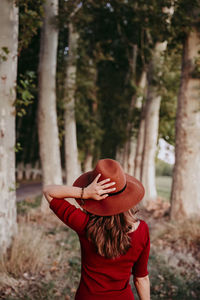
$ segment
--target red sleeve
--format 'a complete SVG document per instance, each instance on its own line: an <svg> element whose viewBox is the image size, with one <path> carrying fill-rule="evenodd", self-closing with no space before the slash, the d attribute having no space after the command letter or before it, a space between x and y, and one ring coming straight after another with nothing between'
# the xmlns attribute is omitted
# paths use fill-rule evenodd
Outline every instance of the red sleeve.
<svg viewBox="0 0 200 300"><path fill-rule="evenodd" d="M133 272L134 277L144 277L149 274L148 270L147 269L148 262L150 249L150 243L149 230L147 225L145 222L146 226L146 233L144 237L145 239L144 247L138 259L135 263L132 269L132 274Z"/></svg>
<svg viewBox="0 0 200 300"><path fill-rule="evenodd" d="M67 225L78 233L80 233L84 230L89 218L89 216L78 208L77 208L64 199L61 199L53 198L50 203L50 207L52 210L57 216L57 217Z"/></svg>

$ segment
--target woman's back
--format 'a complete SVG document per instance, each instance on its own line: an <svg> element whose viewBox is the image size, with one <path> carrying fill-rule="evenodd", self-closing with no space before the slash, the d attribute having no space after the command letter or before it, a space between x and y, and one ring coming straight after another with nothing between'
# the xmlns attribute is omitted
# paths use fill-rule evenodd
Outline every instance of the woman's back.
<svg viewBox="0 0 200 300"><path fill-rule="evenodd" d="M105 299L103 300L112 299L129 300L134 299L129 282L131 274L137 277L145 277L148 273L147 268L147 264L149 253L149 246L150 248L148 225L143 221L141 221L137 229L131 233L129 233L130 239L130 247L125 254L113 259L106 258L98 254L95 245L87 239L86 229L89 219L89 215L64 200L58 199L52 199L50 207L62 221L76 231L79 237L81 246L81 279L79 287L76 294L76 300L92 300Z"/></svg>

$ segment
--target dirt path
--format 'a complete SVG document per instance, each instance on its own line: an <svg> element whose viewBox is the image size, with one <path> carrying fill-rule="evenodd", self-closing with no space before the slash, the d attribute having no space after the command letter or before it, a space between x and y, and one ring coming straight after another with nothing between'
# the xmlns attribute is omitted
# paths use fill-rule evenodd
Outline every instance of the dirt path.
<svg viewBox="0 0 200 300"><path fill-rule="evenodd" d="M17 198L17 202L21 201L25 199L34 197L42 194L42 183L38 182L34 182L30 183L21 183L19 187L16 191Z"/></svg>

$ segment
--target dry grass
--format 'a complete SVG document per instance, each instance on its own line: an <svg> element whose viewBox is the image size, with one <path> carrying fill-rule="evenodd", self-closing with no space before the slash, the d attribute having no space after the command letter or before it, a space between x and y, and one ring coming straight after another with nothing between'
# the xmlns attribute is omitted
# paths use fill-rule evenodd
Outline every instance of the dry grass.
<svg viewBox="0 0 200 300"><path fill-rule="evenodd" d="M0 263L0 298L7 300L59 300L74 299L74 294L79 282L80 274L80 259L79 242L75 233L64 225L52 214L43 215L38 207L34 208L29 206L25 203L20 203L20 209L18 213L18 219L19 229L12 246L7 255ZM182 222L168 222L168 216L157 219L153 218L151 212L143 212L145 219L150 226L152 247L150 259L150 270L152 286L152 300L163 299L185 300L186 299L196 299L199 293L194 271L195 265L188 269L188 275L193 274L195 277L188 281L188 277L185 279L185 274L179 279L177 270L164 260L162 255L175 256L178 263L182 257L174 255L186 248L191 252L195 253L196 258L198 254L198 245L200 245L200 221L196 220L189 220ZM163 286L163 277L165 284ZM162 252L167 249L169 251ZM188 257L184 254L186 257L188 262Z"/></svg>
<svg viewBox="0 0 200 300"><path fill-rule="evenodd" d="M154 239L157 238L163 238L169 242L175 242L179 241L183 242L188 246L192 245L193 244L197 246L200 246L200 219L187 219L183 221L181 221L167 222L161 225L159 231L159 223L157 226L157 230L154 231Z"/></svg>
<svg viewBox="0 0 200 300"><path fill-rule="evenodd" d="M48 254L51 253L51 247L48 241L42 232L39 228L35 227L30 223L23 223L19 225L18 232L13 241L12 246L9 250L7 254L1 259L0 264L0 285L4 285L6 281L8 283L16 278L18 278L26 273L31 274L35 274L41 271L48 262Z"/></svg>

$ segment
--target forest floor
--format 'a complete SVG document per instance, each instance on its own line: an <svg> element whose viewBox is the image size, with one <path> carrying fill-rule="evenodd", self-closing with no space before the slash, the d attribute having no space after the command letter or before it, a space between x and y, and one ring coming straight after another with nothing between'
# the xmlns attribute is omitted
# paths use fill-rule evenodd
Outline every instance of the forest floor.
<svg viewBox="0 0 200 300"><path fill-rule="evenodd" d="M27 300L73 300L80 277L80 251L78 238L74 232L62 223L51 213L46 215L42 215L39 208L40 206L41 196L29 197L17 204L18 210L18 233L15 238L12 247L9 251L7 257L1 260L0 265L0 299L14 300L18 299ZM169 220L169 203L159 198L156 205L151 205L145 210L140 210L140 217L148 223L150 229L151 245L151 249L149 263L149 269L151 284L151 300L164 299L171 300L199 299L200 291L200 253L199 249L200 245L200 220L184 220L184 222L173 222ZM138 299L135 291L133 286L135 298Z"/></svg>

